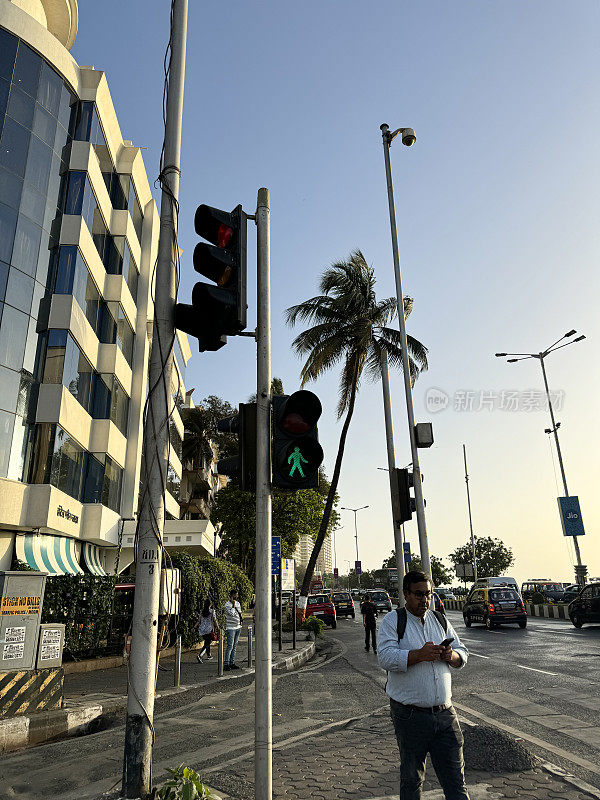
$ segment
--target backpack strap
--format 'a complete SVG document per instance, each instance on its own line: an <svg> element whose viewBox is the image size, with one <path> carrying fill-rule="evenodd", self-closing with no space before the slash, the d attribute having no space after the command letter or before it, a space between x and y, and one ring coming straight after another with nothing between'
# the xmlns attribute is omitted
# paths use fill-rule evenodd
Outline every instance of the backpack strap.
<svg viewBox="0 0 600 800"><path fill-rule="evenodd" d="M448 621L445 615L439 611L434 610L433 612L437 620L442 627L445 633L447 633L448 625Z"/></svg>
<svg viewBox="0 0 600 800"><path fill-rule="evenodd" d="M407 613L405 607L398 607L396 611L397 615L397 634L398 642L400 642L404 635L406 629L407 619Z"/></svg>

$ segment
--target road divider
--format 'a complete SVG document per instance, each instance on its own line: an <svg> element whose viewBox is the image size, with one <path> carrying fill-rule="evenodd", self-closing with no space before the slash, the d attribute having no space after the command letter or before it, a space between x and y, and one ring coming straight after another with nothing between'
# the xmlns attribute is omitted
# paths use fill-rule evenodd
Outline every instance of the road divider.
<svg viewBox="0 0 600 800"><path fill-rule="evenodd" d="M529 604L525 604L527 616L569 620L568 611L568 604L540 604L536 605L527 603ZM444 607L449 610L462 611L465 604L465 600L444 600Z"/></svg>

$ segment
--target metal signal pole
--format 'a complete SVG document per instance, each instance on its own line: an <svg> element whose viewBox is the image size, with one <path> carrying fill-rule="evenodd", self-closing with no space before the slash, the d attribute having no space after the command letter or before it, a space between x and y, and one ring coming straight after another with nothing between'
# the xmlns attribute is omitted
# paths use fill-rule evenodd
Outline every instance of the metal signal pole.
<svg viewBox="0 0 600 800"><path fill-rule="evenodd" d="M406 330L397 233L394 197L390 158L390 148L394 137L405 129L390 132L388 124L382 124L380 128L382 132L392 244L397 300L399 326L401 342L403 374L412 460L418 532L422 566L425 573L431 576L430 556L428 543L418 448L416 438L415 424L409 359L408 355Z"/></svg>
<svg viewBox="0 0 600 800"><path fill-rule="evenodd" d="M255 673L255 800L272 800L272 688L271 587L271 466L270 462L271 432L270 420L271 404L271 342L270 319L270 201L268 188L261 188L258 192L256 216L257 234L257 298L258 310L257 333L257 451L256 480L256 640Z"/></svg>
<svg viewBox="0 0 600 800"><path fill-rule="evenodd" d="M187 0L173 0L171 22L170 57L163 158L161 178L162 187L158 257L156 271L153 332L149 376L149 393L144 437L146 477L137 533L136 587L133 614L122 788L126 798L144 798L151 792L152 776L152 749L154 734L153 724L162 543L165 510L164 505L169 448L168 420L170 411L174 335L174 307L176 299L177 227L177 203L179 192L180 160L188 4Z"/></svg>
<svg viewBox="0 0 600 800"><path fill-rule="evenodd" d="M473 565L474 577L474 582L477 582L478 576L477 570L476 555L475 539L473 530L471 510L469 484L469 479L467 470L466 447L463 443L463 451L465 471L465 476L467 496L469 520L471 541Z"/></svg>

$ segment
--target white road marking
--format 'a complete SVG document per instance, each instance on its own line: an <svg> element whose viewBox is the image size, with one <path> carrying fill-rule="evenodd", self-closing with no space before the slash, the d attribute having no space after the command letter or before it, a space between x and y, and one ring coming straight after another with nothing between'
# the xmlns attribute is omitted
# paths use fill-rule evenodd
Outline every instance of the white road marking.
<svg viewBox="0 0 600 800"><path fill-rule="evenodd" d="M529 667L524 665L516 664L515 666L531 671L535 671L536 672L553 676L558 676L559 674L560 673L556 673Z"/></svg>
<svg viewBox="0 0 600 800"><path fill-rule="evenodd" d="M473 656L485 659L492 659L490 658L492 657L483 655L476 653L472 652L474 651L469 651L469 656Z"/></svg>

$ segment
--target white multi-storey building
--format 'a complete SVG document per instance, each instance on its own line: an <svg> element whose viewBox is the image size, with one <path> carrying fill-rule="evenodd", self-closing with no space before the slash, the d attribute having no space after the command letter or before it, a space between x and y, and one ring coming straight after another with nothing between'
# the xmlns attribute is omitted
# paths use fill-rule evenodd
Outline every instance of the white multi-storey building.
<svg viewBox="0 0 600 800"><path fill-rule="evenodd" d="M305 570L308 565L309 560L313 550L314 544L312 537L308 534L300 537L299 541L293 556L297 570ZM332 562L331 537L327 536L324 540L315 567L315 574L328 574L332 573Z"/></svg>
<svg viewBox="0 0 600 800"><path fill-rule="evenodd" d="M77 0L0 0L0 569L9 569L15 558L52 574L113 571L118 541L123 541L120 570L130 564L140 483L143 409L147 393L148 363L152 325L151 276L157 253L159 218L139 148L122 137L104 71L79 66L69 53L78 29ZM184 371L191 354L186 335L178 333L175 346L171 451L166 502L168 536L212 553L212 530L178 530L183 425L179 409L185 396Z"/></svg>

